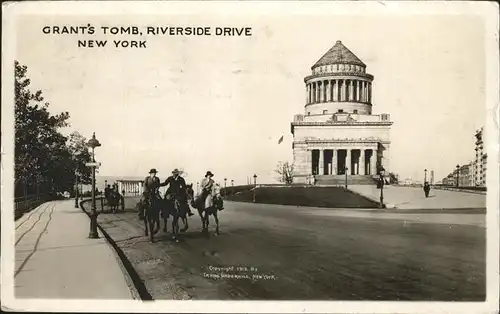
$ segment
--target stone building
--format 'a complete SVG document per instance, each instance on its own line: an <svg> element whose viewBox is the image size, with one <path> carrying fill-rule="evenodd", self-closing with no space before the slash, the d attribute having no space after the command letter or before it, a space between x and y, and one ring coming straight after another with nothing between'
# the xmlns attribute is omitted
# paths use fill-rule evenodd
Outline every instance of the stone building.
<svg viewBox="0 0 500 314"><path fill-rule="evenodd" d="M373 176L377 175L377 169L383 166L387 177L390 169L390 128L392 124L389 114L372 114L372 85L374 76L366 72L366 65L339 41L329 50L311 67L312 73L304 79L306 87L305 113L296 115L291 125L291 131L293 135L294 183L310 183L311 176L315 176L318 183L334 184L348 176L351 183L373 183Z"/></svg>
<svg viewBox="0 0 500 314"><path fill-rule="evenodd" d="M486 172L487 154L484 149L484 140L483 127L482 129L477 130L475 134L476 139L475 146L476 155L475 158L475 170L474 172L475 176L474 180L475 186L486 186Z"/></svg>

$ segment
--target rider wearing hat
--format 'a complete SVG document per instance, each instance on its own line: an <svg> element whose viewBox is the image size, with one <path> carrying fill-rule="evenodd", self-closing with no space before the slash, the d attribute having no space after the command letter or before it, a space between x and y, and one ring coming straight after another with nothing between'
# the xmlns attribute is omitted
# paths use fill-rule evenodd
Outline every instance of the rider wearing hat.
<svg viewBox="0 0 500 314"><path fill-rule="evenodd" d="M221 211L223 208L223 204L221 203L221 199L215 195L213 195L218 193L214 193L215 188L215 184L212 178L213 178L214 174L210 171L207 171L204 179L202 179L201 184L201 189L202 189L198 199L198 202L204 203L206 205L203 207L212 206L213 206L213 201L218 202L219 208ZM209 198L208 202L207 198Z"/></svg>
<svg viewBox="0 0 500 314"><path fill-rule="evenodd" d="M157 170L153 168L149 172L149 176L145 178L143 185L143 193L141 201L141 203L144 203L144 201L151 197L155 197L155 195L158 199L158 189L160 186L160 181L158 177L156 176L157 172ZM143 205L139 211L138 216L143 219L144 214L144 210Z"/></svg>
<svg viewBox="0 0 500 314"><path fill-rule="evenodd" d="M180 176L180 172L177 168L172 171L172 176L168 177L165 182L160 184L160 186L168 186L166 193L166 197L168 200L172 200L176 197L180 202L188 214L190 216L194 215L191 210L187 201L187 186L185 180Z"/></svg>

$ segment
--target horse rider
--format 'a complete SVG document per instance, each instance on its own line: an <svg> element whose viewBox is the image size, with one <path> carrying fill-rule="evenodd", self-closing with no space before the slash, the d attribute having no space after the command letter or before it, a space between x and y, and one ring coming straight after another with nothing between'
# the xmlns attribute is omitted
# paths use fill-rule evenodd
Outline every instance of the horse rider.
<svg viewBox="0 0 500 314"><path fill-rule="evenodd" d="M212 179L214 175L211 171L207 171L205 177L202 179L201 184L201 191L196 202L199 206L200 207L205 209L209 208L213 206L213 197L212 195L214 187L214 183L213 179Z"/></svg>
<svg viewBox="0 0 500 314"><path fill-rule="evenodd" d="M141 203L144 204L146 200L154 198L159 199L159 194L158 189L160 186L160 181L158 177L156 176L157 174L157 170L153 168L149 172L149 176L145 178L143 185L143 194L141 199ZM144 216L144 206L141 206L138 215L141 220Z"/></svg>
<svg viewBox="0 0 500 314"><path fill-rule="evenodd" d="M184 179L180 176L180 172L177 168L172 171L172 176L169 177L162 183L158 186L168 186L167 190L165 194L166 195L166 199L172 201L176 198L184 209L188 214L190 216L194 215L191 210L187 201L187 185Z"/></svg>

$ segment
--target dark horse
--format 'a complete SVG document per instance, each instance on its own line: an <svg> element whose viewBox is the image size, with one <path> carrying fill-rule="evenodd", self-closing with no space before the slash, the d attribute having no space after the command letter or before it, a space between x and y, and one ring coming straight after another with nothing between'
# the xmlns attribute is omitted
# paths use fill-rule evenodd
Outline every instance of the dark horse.
<svg viewBox="0 0 500 314"><path fill-rule="evenodd" d="M121 195L117 192L113 190L112 190L108 196L106 198L106 202L110 209L115 214L120 204L121 199Z"/></svg>
<svg viewBox="0 0 500 314"><path fill-rule="evenodd" d="M186 206L190 206L187 203L177 196L172 195L169 197L165 197L164 201L164 205L162 210L162 214L164 221L164 231L167 232L167 220L169 216L172 216L172 239L179 243L179 237L180 231L184 232L188 229L187 220L187 213ZM179 218L183 219L185 227L181 231L179 228Z"/></svg>
<svg viewBox="0 0 500 314"><path fill-rule="evenodd" d="M145 226L145 235L149 237L151 242L154 242L154 234L158 233L160 226L159 214L161 205L161 201L162 201L160 196L152 195L145 198L143 202L138 203L139 210L143 209L144 215L143 219Z"/></svg>
<svg viewBox="0 0 500 314"><path fill-rule="evenodd" d="M164 225L163 231L166 233L167 232L168 218L171 216L178 219L180 218L183 222L184 228L179 231L183 232L187 231L188 227L187 210L181 205L190 206L185 201L177 199L178 204L168 199L166 195L163 200L163 204L161 208L161 215L163 219ZM187 197L189 201L189 193L187 193ZM179 208L175 208L175 206L180 206ZM188 189L191 187L188 185Z"/></svg>

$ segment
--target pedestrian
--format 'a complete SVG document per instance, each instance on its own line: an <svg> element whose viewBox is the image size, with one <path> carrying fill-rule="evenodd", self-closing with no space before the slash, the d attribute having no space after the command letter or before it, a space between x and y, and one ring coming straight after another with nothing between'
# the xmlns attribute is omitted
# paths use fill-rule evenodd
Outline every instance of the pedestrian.
<svg viewBox="0 0 500 314"><path fill-rule="evenodd" d="M423 188L425 195L426 199L428 196L429 198L430 186L428 182L425 182Z"/></svg>

